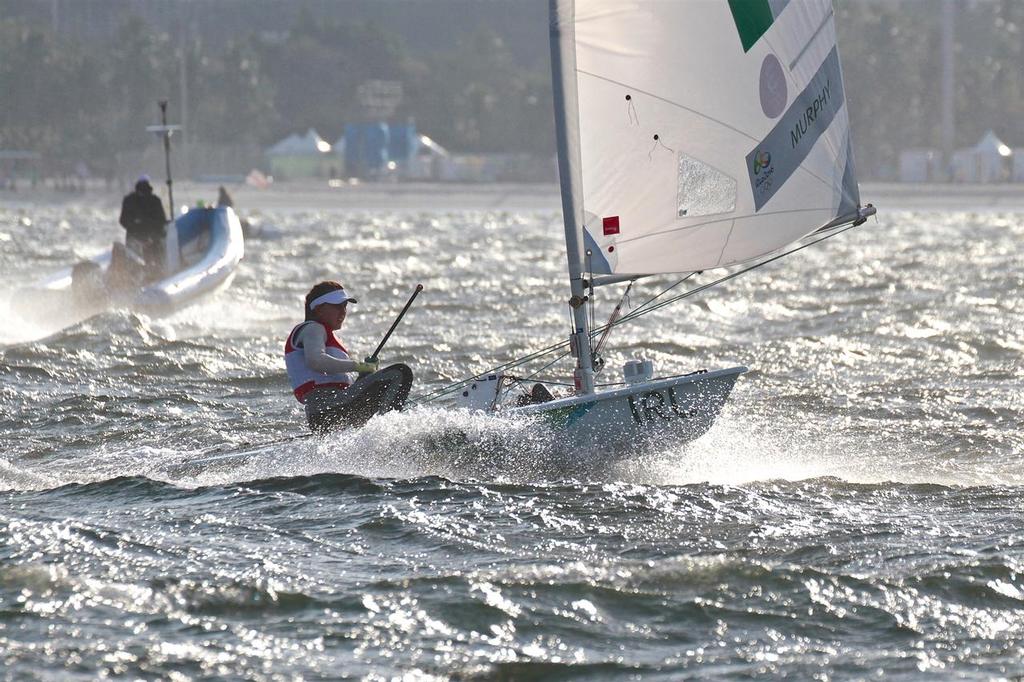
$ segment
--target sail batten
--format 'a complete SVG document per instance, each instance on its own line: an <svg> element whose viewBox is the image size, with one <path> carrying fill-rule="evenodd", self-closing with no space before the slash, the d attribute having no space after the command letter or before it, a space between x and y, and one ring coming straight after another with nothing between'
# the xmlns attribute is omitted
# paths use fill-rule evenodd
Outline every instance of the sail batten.
<svg viewBox="0 0 1024 682"><path fill-rule="evenodd" d="M554 75L574 107L566 111L566 129L572 136L569 164L580 244L591 253L586 265L597 275L687 272L746 262L773 252L856 209L859 200L850 143L847 106L835 38L834 15L830 0L763 0L708 2L665 0L552 0L559 22L565 25L559 38L562 54L572 55Z"/></svg>

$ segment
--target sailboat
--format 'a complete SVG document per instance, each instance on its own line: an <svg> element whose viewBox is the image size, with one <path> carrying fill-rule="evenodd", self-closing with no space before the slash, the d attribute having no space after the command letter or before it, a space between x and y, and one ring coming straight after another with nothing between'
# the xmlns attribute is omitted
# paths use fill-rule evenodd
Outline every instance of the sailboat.
<svg viewBox="0 0 1024 682"><path fill-rule="evenodd" d="M599 386L595 378L601 364L587 307L599 287L665 273L689 274L764 260L815 232L860 224L875 211L871 205L861 207L852 154L848 115L830 0L550 0L550 35L556 129L569 288L568 303L573 323L568 345L575 360L573 395L525 405L507 404L504 372L488 372L460 385L459 403L468 407L539 418L573 445L612 450L636 445L648 437L686 442L709 431L745 366L656 378L649 360L627 361L620 385Z"/></svg>
<svg viewBox="0 0 1024 682"><path fill-rule="evenodd" d="M730 273L675 298L693 294L863 223L876 209L861 205L852 156L848 116L830 0L549 0L554 103L572 328L568 341L418 397L420 405L452 394L467 409L535 420L573 449L610 454L631 452L648 441L684 443L710 430L745 367L739 366L655 378L652 362L638 357L625 362L622 381L598 383L601 335L617 322L596 328L587 312L599 288L648 276L676 273L681 277L721 268ZM510 398L508 369L567 346L575 360L572 395L522 404ZM266 450L220 454L187 463L191 466L245 460ZM413 301L411 297L385 337L385 342Z"/></svg>

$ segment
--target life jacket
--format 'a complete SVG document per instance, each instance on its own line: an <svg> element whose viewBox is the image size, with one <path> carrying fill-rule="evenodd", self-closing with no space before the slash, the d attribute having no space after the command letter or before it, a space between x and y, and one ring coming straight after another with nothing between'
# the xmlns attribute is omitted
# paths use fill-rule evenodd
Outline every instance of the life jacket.
<svg viewBox="0 0 1024 682"><path fill-rule="evenodd" d="M285 343L285 362L287 371L295 397L300 403L304 403L306 395L315 388L326 387L341 389L348 388L352 383L350 374L346 373L327 374L308 367L305 361L304 350L297 342L297 336L304 326L311 323L324 325L326 333L326 354L342 360L349 360L350 356L335 336L332 330L319 321L306 321L293 328Z"/></svg>

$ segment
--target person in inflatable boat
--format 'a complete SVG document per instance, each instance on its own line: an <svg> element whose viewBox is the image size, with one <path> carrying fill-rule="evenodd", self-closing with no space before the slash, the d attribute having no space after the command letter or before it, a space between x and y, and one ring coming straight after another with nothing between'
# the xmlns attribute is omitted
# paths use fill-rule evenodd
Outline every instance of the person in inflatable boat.
<svg viewBox="0 0 1024 682"><path fill-rule="evenodd" d="M309 427L315 432L324 432L333 428L362 425L374 415L403 408L410 391L413 379L412 369L400 362L378 370L377 360L359 362L352 358L335 334L342 327L348 312L348 305L357 303L338 282L324 281L314 285L305 298L305 320L291 330L285 344L285 364L295 398L304 405Z"/></svg>
<svg viewBox="0 0 1024 682"><path fill-rule="evenodd" d="M165 226L168 220L161 200L154 192L148 175L141 175L135 185L134 190L123 198L119 222L126 231L126 247L145 260L147 282L159 279L163 273L165 241Z"/></svg>

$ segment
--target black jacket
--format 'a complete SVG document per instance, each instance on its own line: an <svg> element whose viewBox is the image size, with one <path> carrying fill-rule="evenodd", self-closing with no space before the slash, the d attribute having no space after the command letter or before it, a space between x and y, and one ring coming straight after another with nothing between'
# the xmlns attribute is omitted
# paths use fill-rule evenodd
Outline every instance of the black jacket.
<svg viewBox="0 0 1024 682"><path fill-rule="evenodd" d="M123 200L119 222L126 230L129 237L142 240L150 240L164 236L164 226L167 221L166 215L160 198L153 193L151 188L137 186L133 192L125 196Z"/></svg>

